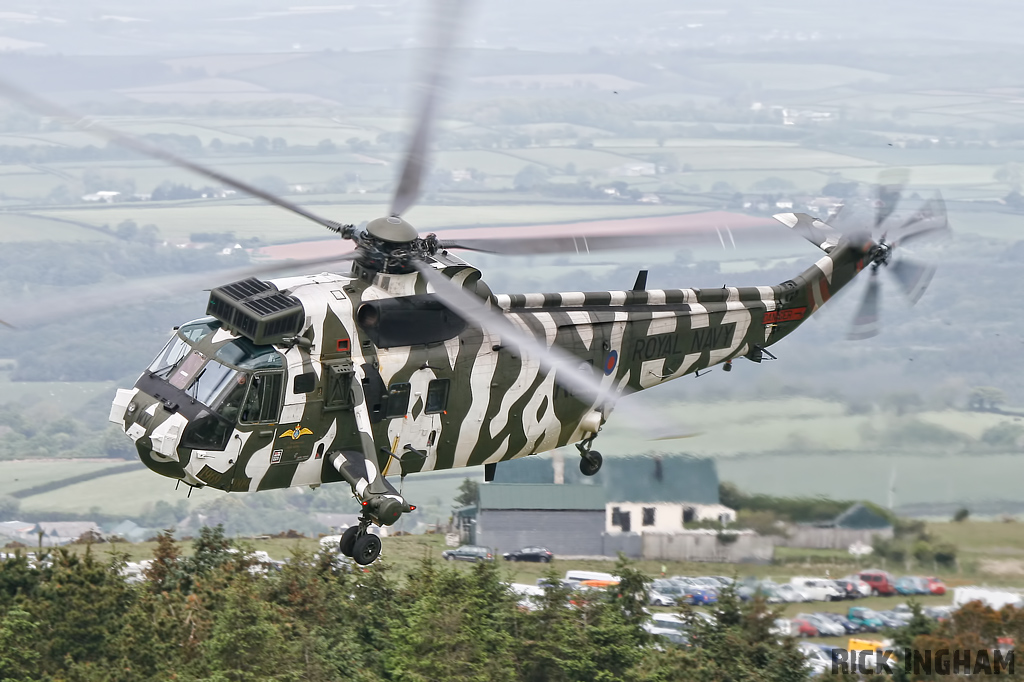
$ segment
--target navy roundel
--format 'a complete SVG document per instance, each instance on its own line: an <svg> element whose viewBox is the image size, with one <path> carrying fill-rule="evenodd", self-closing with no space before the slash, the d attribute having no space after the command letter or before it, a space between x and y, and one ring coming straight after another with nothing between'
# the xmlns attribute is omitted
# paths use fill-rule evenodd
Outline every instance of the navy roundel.
<svg viewBox="0 0 1024 682"><path fill-rule="evenodd" d="M611 375L615 369L617 363L617 359L618 355L616 350L612 350L608 355L605 362L604 371L605 375Z"/></svg>

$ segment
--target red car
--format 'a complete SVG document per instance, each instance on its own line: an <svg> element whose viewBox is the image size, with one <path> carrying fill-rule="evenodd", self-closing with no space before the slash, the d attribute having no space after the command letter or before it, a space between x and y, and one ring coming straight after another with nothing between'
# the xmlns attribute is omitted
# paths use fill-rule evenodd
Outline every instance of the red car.
<svg viewBox="0 0 1024 682"><path fill-rule="evenodd" d="M927 586L931 594L936 595L944 595L947 590L946 586L943 581L935 577L928 577L925 578Z"/></svg>
<svg viewBox="0 0 1024 682"><path fill-rule="evenodd" d="M878 570L870 570L859 573L860 579L866 582L872 588L872 593L876 595L889 596L896 594L895 580L893 576L886 571Z"/></svg>
<svg viewBox="0 0 1024 682"><path fill-rule="evenodd" d="M809 621L798 618L791 620L795 629L794 635L801 637L816 637L819 633L817 629Z"/></svg>

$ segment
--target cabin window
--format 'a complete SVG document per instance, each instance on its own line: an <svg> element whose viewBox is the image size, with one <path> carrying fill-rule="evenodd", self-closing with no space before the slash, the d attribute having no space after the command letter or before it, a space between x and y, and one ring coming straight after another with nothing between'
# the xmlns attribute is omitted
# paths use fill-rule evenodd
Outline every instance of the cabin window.
<svg viewBox="0 0 1024 682"><path fill-rule="evenodd" d="M260 373L253 376L241 410L240 421L244 423L271 422L276 422L279 416L283 383L283 375L277 371L273 373Z"/></svg>
<svg viewBox="0 0 1024 682"><path fill-rule="evenodd" d="M324 409L338 409L349 408L353 407L352 390L352 381L354 374L350 362L325 365L325 376Z"/></svg>
<svg viewBox="0 0 1024 682"><path fill-rule="evenodd" d="M424 410L426 414L437 414L445 411L447 407L447 403L450 385L450 380L446 379L436 379L429 382L427 392Z"/></svg>
<svg viewBox="0 0 1024 682"><path fill-rule="evenodd" d="M396 383L389 386L386 407L385 418L404 417L408 412L411 389L411 384L407 383Z"/></svg>
<svg viewBox="0 0 1024 682"><path fill-rule="evenodd" d="M294 376L293 381L293 394L305 394L314 391L316 386L316 374L313 372L308 372Z"/></svg>
<svg viewBox="0 0 1024 682"><path fill-rule="evenodd" d="M656 509L652 507L646 507L642 509L642 526L655 526L655 515Z"/></svg>
<svg viewBox="0 0 1024 682"><path fill-rule="evenodd" d="M682 519L684 524L694 522L696 519L696 508L687 506L683 508L683 517Z"/></svg>

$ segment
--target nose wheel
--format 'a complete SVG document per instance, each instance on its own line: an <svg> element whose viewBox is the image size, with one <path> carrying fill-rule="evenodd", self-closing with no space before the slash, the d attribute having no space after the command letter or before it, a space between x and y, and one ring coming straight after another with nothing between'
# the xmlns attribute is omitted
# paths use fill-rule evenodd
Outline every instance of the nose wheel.
<svg viewBox="0 0 1024 682"><path fill-rule="evenodd" d="M368 518L362 517L358 526L351 526L343 532L339 545L339 550L343 555L352 559L359 565L368 565L372 563L379 557L382 547L381 539L376 535L367 532L370 522Z"/></svg>

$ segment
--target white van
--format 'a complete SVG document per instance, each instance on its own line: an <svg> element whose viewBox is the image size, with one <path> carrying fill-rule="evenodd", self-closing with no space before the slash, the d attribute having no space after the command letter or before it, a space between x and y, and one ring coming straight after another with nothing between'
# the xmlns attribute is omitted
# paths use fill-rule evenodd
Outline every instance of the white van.
<svg viewBox="0 0 1024 682"><path fill-rule="evenodd" d="M814 601L834 601L842 599L844 595L835 585L831 580L822 578L800 577L793 577L790 581L791 585L810 596Z"/></svg>
<svg viewBox="0 0 1024 682"><path fill-rule="evenodd" d="M621 579L617 576L603 572L579 570L568 570L565 575L565 580L576 583L586 580L593 580L617 582Z"/></svg>

